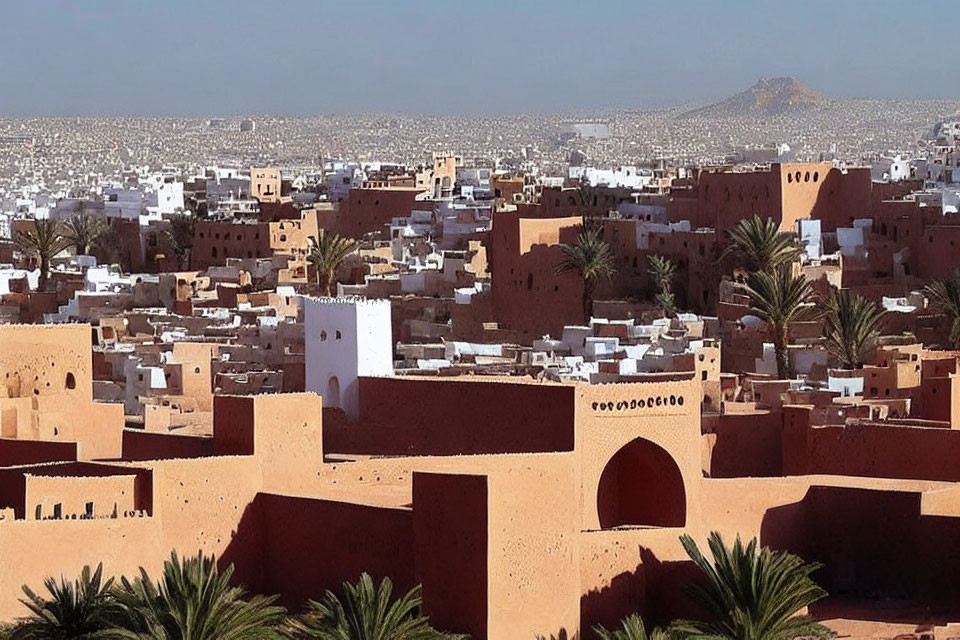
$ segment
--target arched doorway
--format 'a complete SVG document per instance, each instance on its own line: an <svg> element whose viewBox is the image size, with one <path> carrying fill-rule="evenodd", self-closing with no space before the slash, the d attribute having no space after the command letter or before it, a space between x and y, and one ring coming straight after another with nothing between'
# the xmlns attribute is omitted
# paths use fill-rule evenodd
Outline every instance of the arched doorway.
<svg viewBox="0 0 960 640"><path fill-rule="evenodd" d="M626 525L638 526L681 527L685 525L686 513L686 496L681 472L671 455L661 447L643 438L637 438L624 446L610 459L601 475L598 488L597 505L600 525L603 529Z"/></svg>
<svg viewBox="0 0 960 640"><path fill-rule="evenodd" d="M340 387L338 378L335 376L331 376L328 381L327 385L326 392L323 396L323 402L325 406L339 408L341 407L340 400Z"/></svg>

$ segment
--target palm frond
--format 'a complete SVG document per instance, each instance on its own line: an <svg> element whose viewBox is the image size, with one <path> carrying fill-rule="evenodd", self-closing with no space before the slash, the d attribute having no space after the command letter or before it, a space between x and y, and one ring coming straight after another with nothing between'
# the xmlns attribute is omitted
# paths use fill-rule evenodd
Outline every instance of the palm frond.
<svg viewBox="0 0 960 640"><path fill-rule="evenodd" d="M306 259L315 267L319 286L325 289L327 295L331 295L331 290L336 278L336 273L347 257L357 249L358 244L356 240L344 237L336 233L324 232L319 239L312 238L312 248Z"/></svg>
<svg viewBox="0 0 960 640"><path fill-rule="evenodd" d="M731 255L737 258L742 267L751 272L762 272L771 273L786 264L793 262L801 251L799 244L788 234L781 232L779 224L771 218L762 219L755 214L752 218L743 219L729 232L730 243L720 258Z"/></svg>
<svg viewBox="0 0 960 640"><path fill-rule="evenodd" d="M813 320L820 316L821 311L810 302L813 292L811 285L803 275L793 276L789 264L785 264L771 273L761 271L754 273L746 290L750 299L751 309L757 316L768 324L777 354L779 378L788 377L788 358L787 353L788 331L791 323Z"/></svg>
<svg viewBox="0 0 960 640"><path fill-rule="evenodd" d="M197 217L191 213L180 213L172 216L169 220L169 228L164 230L164 234L178 260L178 268L188 268L194 244L194 240Z"/></svg>
<svg viewBox="0 0 960 640"><path fill-rule="evenodd" d="M69 581L62 577L58 581L49 576L43 583L49 597L43 597L24 585L23 590L26 598L21 601L30 612L29 616L19 619L9 637L13 640L46 640L71 639L90 640L122 637L123 633L115 628L120 619L121 610L110 594L114 583L112 577L104 580L102 563L94 571L86 565L77 580Z"/></svg>
<svg viewBox="0 0 960 640"><path fill-rule="evenodd" d="M124 610L124 627L139 638L158 640L280 640L282 636L278 628L287 620L285 608L273 605L276 598L257 595L248 598L244 588L230 585L233 569L232 564L222 572L218 570L215 559L199 553L195 557L180 559L174 551L169 561L165 562L162 578L155 584L144 569L134 581L123 578L114 595Z"/></svg>
<svg viewBox="0 0 960 640"><path fill-rule="evenodd" d="M658 305L663 309L666 316L671 317L676 315L676 300L672 290L673 282L677 272L677 264L668 257L652 254L647 257L649 274L657 288L655 299Z"/></svg>
<svg viewBox="0 0 960 640"><path fill-rule="evenodd" d="M96 244L101 236L107 232L108 227L106 223L98 218L86 215L79 214L73 216L63 223L63 237L67 246L72 246L78 255L87 255Z"/></svg>
<svg viewBox="0 0 960 640"><path fill-rule="evenodd" d="M950 322L950 332L949 336L950 346L955 349L960 348L960 270L953 275L933 281L924 288L924 293L929 300L932 308L947 317Z"/></svg>
<svg viewBox="0 0 960 640"><path fill-rule="evenodd" d="M18 232L15 239L16 243L21 251L37 259L40 269L38 288L44 291L49 276L50 260L70 246L64 236L63 227L58 221L46 219L38 219L33 221L33 228Z"/></svg>
<svg viewBox="0 0 960 640"><path fill-rule="evenodd" d="M601 228L594 226L585 226L581 230L575 243L559 245L563 255L555 270L558 275L567 272L576 272L585 280L598 280L611 278L615 272L614 265L614 258L610 245L603 240Z"/></svg>
<svg viewBox="0 0 960 640"><path fill-rule="evenodd" d="M297 623L299 630L308 637L324 640L459 640L467 636L443 633L430 626L427 618L420 613L422 603L421 590L419 585L397 599L392 599L393 585L386 577L377 586L369 575L364 572L357 583L344 582L340 596L328 590L319 601L308 601L308 610Z"/></svg>
<svg viewBox="0 0 960 640"><path fill-rule="evenodd" d="M854 295L845 290L834 294L828 302L825 317L825 334L827 350L839 360L843 368L860 368L876 347L887 312L878 304L860 295Z"/></svg>
<svg viewBox="0 0 960 640"><path fill-rule="evenodd" d="M703 573L705 582L687 585L684 591L708 613L707 621L678 620L671 626L672 631L683 638L720 638L728 640L794 640L799 637L829 638L834 633L800 612L828 594L810 576L821 566L789 553L760 546L755 538L745 545L738 536L732 547L727 547L719 533L713 531L707 540L711 559L705 557L694 540L688 535L681 536L681 541L688 555Z"/></svg>
<svg viewBox="0 0 960 640"><path fill-rule="evenodd" d="M671 635L669 631L658 628L655 628L648 633L641 617L636 614L632 614L621 621L621 629L609 631L601 625L595 625L592 629L600 640L669 640Z"/></svg>

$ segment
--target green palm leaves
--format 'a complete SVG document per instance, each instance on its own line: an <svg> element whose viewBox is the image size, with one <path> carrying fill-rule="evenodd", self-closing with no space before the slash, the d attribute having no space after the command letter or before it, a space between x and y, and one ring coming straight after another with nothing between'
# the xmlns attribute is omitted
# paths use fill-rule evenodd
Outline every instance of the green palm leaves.
<svg viewBox="0 0 960 640"><path fill-rule="evenodd" d="M841 291L833 295L828 304L825 316L825 334L827 350L839 360L843 368L860 368L875 348L886 316L885 310L876 303L860 295L854 295L847 291Z"/></svg>
<svg viewBox="0 0 960 640"><path fill-rule="evenodd" d="M594 291L601 280L609 280L614 274L614 257L610 245L603 240L602 228L595 225L583 225L574 244L561 244L562 257L555 269L557 275L569 272L576 272L583 281L583 295L582 302L584 321L588 323L592 315Z"/></svg>
<svg viewBox="0 0 960 640"><path fill-rule="evenodd" d="M71 245L64 235L64 230L61 224L54 220L38 219L34 221L33 229L17 232L16 242L21 251L35 257L39 263L40 273L38 283L38 288L41 292L46 289L49 273L51 259Z"/></svg>
<svg viewBox="0 0 960 640"><path fill-rule="evenodd" d="M169 218L169 228L165 230L164 234L177 258L179 269L189 269L191 256L193 248L196 223L197 219L193 213L178 213Z"/></svg>
<svg viewBox="0 0 960 640"><path fill-rule="evenodd" d="M17 640L277 640L283 638L319 638L323 640L462 640L465 636L446 634L435 630L421 614L421 590L419 586L395 598L389 578L375 585L369 575L363 574L356 584L344 583L341 595L328 591L320 601L309 601L307 612L297 620L289 619L285 608L274 604L276 597L248 594L243 587L231 585L233 565L220 572L215 558L202 555L180 559L175 551L166 563L159 581L154 582L143 568L135 579L121 578L119 586L111 579L103 581L102 566L93 571L86 566L76 582L45 580L45 586L51 597L46 600L24 586L27 599L22 600L32 614L18 621L11 635Z"/></svg>
<svg viewBox="0 0 960 640"><path fill-rule="evenodd" d="M308 602L308 612L298 624L307 636L324 640L455 640L464 636L448 635L433 629L426 618L420 615L420 608L422 603L420 587L416 587L398 598L392 599L392 582L386 578L375 586L371 577L364 572L356 584L343 583L341 596L328 590L321 600Z"/></svg>
<svg viewBox="0 0 960 640"><path fill-rule="evenodd" d="M787 234L781 233L779 224L771 218L763 219L756 215L742 220L729 232L731 243L723 254L735 256L743 268L750 272L760 272L771 273L782 266L793 262L800 253L800 247L792 237Z"/></svg>
<svg viewBox="0 0 960 640"><path fill-rule="evenodd" d="M702 553L694 540L688 535L681 536L680 540L689 557L703 574L704 580L684 586L685 593L703 609L706 615L704 620L676 620L666 630L654 629L648 632L640 616L634 613L621 621L621 628L610 632L600 625L593 627L600 640L762 640L794 640L798 638L829 638L834 633L802 612L828 594L810 576L822 565L806 562L796 555L760 546L755 538L745 545L738 536L732 547L726 545L718 532L712 532L708 539L709 559Z"/></svg>
<svg viewBox="0 0 960 640"><path fill-rule="evenodd" d="M746 290L749 296L752 311L768 324L776 352L778 376L781 380L789 377L788 335L790 323L816 319L819 312L809 301L812 295L811 284L802 276L793 276L789 265L783 265L772 273L760 272L754 273Z"/></svg>
<svg viewBox="0 0 960 640"><path fill-rule="evenodd" d="M63 223L62 228L64 239L68 246L72 246L78 255L88 255L108 230L107 223L96 217L85 215L74 215Z"/></svg>
<svg viewBox="0 0 960 640"><path fill-rule="evenodd" d="M709 638L729 640L793 640L799 637L825 638L833 635L831 631L800 612L828 594L812 580L811 575L821 565L807 562L797 556L781 551L758 547L756 538L745 546L738 537L731 548L727 547L718 533L712 532L707 543L713 561L706 559L691 536L683 535L681 541L687 553L707 578L705 584L691 584L686 587L685 592L709 613L708 621L678 621L673 628L680 635L690 638Z"/></svg>
<svg viewBox="0 0 960 640"><path fill-rule="evenodd" d="M324 232L318 240L312 237L312 247L306 259L316 268L318 284L327 296L331 296L336 279L336 272L349 254L356 250L358 244L355 240L343 237L336 233Z"/></svg>
<svg viewBox="0 0 960 640"><path fill-rule="evenodd" d="M247 599L244 588L229 585L233 570L232 564L222 573L217 570L215 559L198 553L196 557L179 559L175 551L164 565L162 577L158 583L152 582L145 570L141 569L141 575L131 582L124 577L115 595L124 612L124 627L132 632L133 637L152 640L278 640L282 637L276 629L287 617L284 607L272 606L275 598L257 595Z"/></svg>
<svg viewBox="0 0 960 640"><path fill-rule="evenodd" d="M30 616L20 620L10 636L11 640L65 640L69 639L88 640L117 637L113 630L120 617L120 608L111 595L113 579L103 580L102 564L92 571L89 566L84 567L79 578L71 583L62 578L59 583L52 577L45 580L44 585L51 598L45 599L26 586L22 587L27 598L21 601L30 610Z"/></svg>
<svg viewBox="0 0 960 640"><path fill-rule="evenodd" d="M950 322L949 342L951 347L955 349L960 349L960 271L951 276L934 281L925 287L924 292L934 310L945 315Z"/></svg>
<svg viewBox="0 0 960 640"><path fill-rule="evenodd" d="M621 621L621 629L609 631L602 626L598 624L592 628L600 640L669 640L671 633L658 628L654 629L648 634L641 617L636 614L632 614Z"/></svg>
<svg viewBox="0 0 960 640"><path fill-rule="evenodd" d="M676 263L667 257L651 254L648 258L648 272L657 290L655 298L667 317L675 316L677 311L675 297L672 291L673 281L676 277L677 267Z"/></svg>

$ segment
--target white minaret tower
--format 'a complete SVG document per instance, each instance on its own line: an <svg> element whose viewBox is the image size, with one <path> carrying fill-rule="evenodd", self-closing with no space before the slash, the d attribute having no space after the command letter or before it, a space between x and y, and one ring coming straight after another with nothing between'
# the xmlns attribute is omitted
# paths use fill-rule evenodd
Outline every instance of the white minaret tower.
<svg viewBox="0 0 960 640"><path fill-rule="evenodd" d="M390 301L385 299L370 300L357 297L301 297L305 327L305 390L321 395L324 407L339 407L352 419L357 419L359 411L358 380L359 376L388 376L393 374L393 351Z"/></svg>

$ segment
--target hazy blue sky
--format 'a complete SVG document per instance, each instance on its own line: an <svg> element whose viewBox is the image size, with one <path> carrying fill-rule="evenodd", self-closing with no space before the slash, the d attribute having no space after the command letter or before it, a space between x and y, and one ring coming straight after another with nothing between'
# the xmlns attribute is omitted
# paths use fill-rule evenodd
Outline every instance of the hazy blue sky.
<svg viewBox="0 0 960 640"><path fill-rule="evenodd" d="M414 0L365 1L361 0L234 0L228 3L199 0L0 0L0 115L319 113L365 111L452 113L502 113L664 105L721 98L746 88L761 76L791 75L832 96L960 97L960 66L956 62L956 39L945 26L956 16L957 0L800 0L632 1Z"/></svg>

